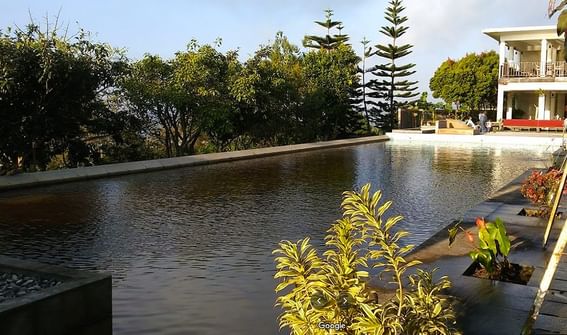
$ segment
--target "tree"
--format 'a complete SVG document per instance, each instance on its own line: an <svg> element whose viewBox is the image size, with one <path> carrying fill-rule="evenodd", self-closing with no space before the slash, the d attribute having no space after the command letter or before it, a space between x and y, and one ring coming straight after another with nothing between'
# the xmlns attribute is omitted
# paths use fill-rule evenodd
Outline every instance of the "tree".
<svg viewBox="0 0 567 335"><path fill-rule="evenodd" d="M136 113L141 120L144 120L148 134L161 142L165 149L165 153L167 157L172 157L174 153L170 123L176 118L176 113L173 99L174 93L171 87L171 83L173 74L173 67L171 63L164 60L160 57L146 54L143 59L132 64L130 74L123 80L122 85L126 98L130 106Z"/></svg>
<svg viewBox="0 0 567 335"><path fill-rule="evenodd" d="M361 60L354 52L351 46L346 43L348 36L342 33L343 26L341 22L332 20L333 10L326 10L326 22L315 22L328 30L325 37L305 36L303 45L312 49L305 54L303 59L304 97L299 120L302 131L302 141L331 139L333 138L350 136L361 128L361 116L359 112L359 101L357 90L360 86L360 79L358 75L358 64ZM339 33L331 36L331 28L339 29Z"/></svg>
<svg viewBox="0 0 567 335"><path fill-rule="evenodd" d="M458 103L463 110L474 111L496 107L497 97L498 65L498 55L494 51L477 54L471 53L456 61L449 59L441 64L430 81L430 87L434 98L441 98L448 103Z"/></svg>
<svg viewBox="0 0 567 335"><path fill-rule="evenodd" d="M338 46L347 42L349 38L347 35L343 35L342 32L343 27L341 21L332 21L333 11L329 9L325 10L326 16L325 21L314 21L319 25L327 30L327 34L323 36L308 35L304 37L303 43L304 47L309 48L315 49L330 50L336 49ZM336 28L339 30L338 34L331 35L331 29Z"/></svg>
<svg viewBox="0 0 567 335"><path fill-rule="evenodd" d="M367 76L368 70L366 66L366 62L368 58L372 53L372 47L366 46L370 43L365 36L361 42L363 46L362 58L362 62L361 66L358 70L360 74L361 80L359 87L357 87L357 93L355 98L354 103L358 105L358 109L361 114L364 115L366 127L367 132L370 133L372 128L372 123L371 116L369 112L369 106L367 98L367 94L369 86L369 82L366 80Z"/></svg>
<svg viewBox="0 0 567 335"><path fill-rule="evenodd" d="M557 35L560 36L566 32L567 32L567 10L563 10L560 14L557 20ZM567 0L562 1L558 6L555 6L555 0L550 0L548 7L548 15L550 19L556 12L561 10L567 6ZM567 38L564 42L564 47L567 47ZM564 57L567 62L567 53L564 52Z"/></svg>
<svg viewBox="0 0 567 335"><path fill-rule="evenodd" d="M401 58L410 54L413 46L409 44L398 44L400 38L407 32L408 28L403 25L408 19L400 14L404 11L401 0L391 0L389 6L386 10L386 20L391 23L391 26L382 26L380 32L390 39L390 43L376 45L375 55L386 60L386 63L375 66L372 72L377 78L372 81L371 86L373 90L370 96L377 100L376 106L373 110L374 117L381 126L388 130L392 129L397 126L396 113L398 107L401 102L397 99L408 99L416 96L415 90L417 82L402 79L410 76L416 72L412 70L416 64L397 65L397 61Z"/></svg>
<svg viewBox="0 0 567 335"><path fill-rule="evenodd" d="M290 43L285 35L279 32L271 45L261 46L254 56L246 62L238 78L231 85L231 92L235 99L240 104L241 122L241 131L248 136L256 143L262 145L277 145L293 143L300 137L297 127L299 109L302 103L301 88L303 84L302 75L302 58L298 47Z"/></svg>
<svg viewBox="0 0 567 335"><path fill-rule="evenodd" d="M124 70L126 62L122 54L106 44L94 43L89 40L89 34L82 30L72 37L60 36L56 27L42 31L38 25L31 23L23 30L10 28L0 34L0 137L0 164L7 168L44 169L54 156L62 154L66 164L72 166L86 162L91 152L89 137L108 135L106 126L117 121L107 108L105 100L114 89L116 80Z"/></svg>
<svg viewBox="0 0 567 335"><path fill-rule="evenodd" d="M227 100L228 90L226 81L229 69L228 58L209 45L199 46L194 40L189 46L187 51L176 53L174 59L166 61L157 56L146 55L142 60L133 65L133 70L128 78L123 82L124 88L131 104L152 128L154 134L163 143L168 157L194 154L195 144L202 133L211 130L212 137L220 134L212 131L218 125L225 126L224 121L231 108ZM224 141L221 137L217 137L217 141ZM232 59L237 58L231 54Z"/></svg>
<svg viewBox="0 0 567 335"><path fill-rule="evenodd" d="M361 128L361 116L353 102L353 98L357 95L356 90L359 86L358 65L360 59L355 53L350 45L343 44L330 51L321 50L305 53L303 71L305 83L304 90L305 94L300 121L303 136L303 140L322 140L346 137L351 135Z"/></svg>
<svg viewBox="0 0 567 335"><path fill-rule="evenodd" d="M218 124L218 120L223 118L222 114L226 112L226 80L228 65L226 57L210 45L199 46L193 43L186 52L178 52L173 62L174 67L173 86L176 93L175 102L177 113L177 120L171 124L173 138L178 141L174 143L178 156L192 154L197 140L207 126Z"/></svg>

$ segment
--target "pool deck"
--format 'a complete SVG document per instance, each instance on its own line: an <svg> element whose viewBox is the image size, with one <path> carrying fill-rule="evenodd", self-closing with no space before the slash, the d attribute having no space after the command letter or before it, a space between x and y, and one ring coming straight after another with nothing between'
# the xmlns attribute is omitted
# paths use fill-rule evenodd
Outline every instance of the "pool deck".
<svg viewBox="0 0 567 335"><path fill-rule="evenodd" d="M151 160L86 167L29 173L25 173L12 176L0 176L0 191L40 186L107 177L148 172L162 170L232 161L252 159L284 154L349 146L368 143L382 142L390 140L387 136L371 136L358 138L282 146L227 152L215 153L153 160Z"/></svg>
<svg viewBox="0 0 567 335"><path fill-rule="evenodd" d="M462 144L502 145L507 146L531 146L557 149L563 144L563 134L559 132L524 132L506 131L492 132L487 134L475 135L463 135L441 134L423 134L419 131L413 130L401 130L386 134L392 141L418 142L416 143L424 142Z"/></svg>
<svg viewBox="0 0 567 335"><path fill-rule="evenodd" d="M512 241L512 250L509 256L511 262L534 267L534 272L527 285L522 285L476 278L462 275L472 262L467 253L473 249L465 238L464 233L460 232L450 249L448 245L448 232L445 228L416 248L410 258L423 260L426 268L439 268L437 275L448 275L453 285L449 293L457 299L458 325L465 334L492 334L496 335L521 334L523 326L528 318L547 263L551 255L564 220L557 219L552 230L546 251L541 246L547 220L517 215L523 207L533 207L518 191L529 170L498 191L489 199L477 205L465 213L461 226L471 231L477 239L477 232L475 224L476 217L484 217L490 221L498 217L503 220ZM533 334L567 334L567 260L563 257L546 296L533 330ZM567 213L567 202L563 200L558 212Z"/></svg>

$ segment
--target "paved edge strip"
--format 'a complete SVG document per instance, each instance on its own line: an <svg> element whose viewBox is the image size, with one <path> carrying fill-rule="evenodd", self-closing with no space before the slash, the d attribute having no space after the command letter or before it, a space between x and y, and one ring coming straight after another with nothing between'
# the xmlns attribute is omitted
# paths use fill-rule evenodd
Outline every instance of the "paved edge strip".
<svg viewBox="0 0 567 335"><path fill-rule="evenodd" d="M486 145L501 145L505 146L509 145L516 146L534 146L558 148L562 145L563 141L562 136L520 136L504 136L478 135L474 136L470 135L432 134L410 133L397 133L387 133L387 136L393 141L424 143L440 143L461 144L465 145L474 143Z"/></svg>
<svg viewBox="0 0 567 335"><path fill-rule="evenodd" d="M10 190L50 185L92 179L148 172L185 167L259 158L278 155L333 148L388 141L388 136L372 136L367 137L301 144L235 151L188 156L141 161L68 169L21 174L13 176L0 176L0 192Z"/></svg>

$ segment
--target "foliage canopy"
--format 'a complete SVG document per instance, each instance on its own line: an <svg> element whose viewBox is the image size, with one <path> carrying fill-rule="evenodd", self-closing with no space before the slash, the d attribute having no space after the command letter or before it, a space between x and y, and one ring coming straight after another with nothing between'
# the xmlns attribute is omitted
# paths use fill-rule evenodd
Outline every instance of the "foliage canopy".
<svg viewBox="0 0 567 335"><path fill-rule="evenodd" d="M433 94L433 98L440 98L449 103L457 103L465 110L472 111L495 108L497 100L498 64L498 55L493 51L477 54L471 53L458 60L448 59L440 65L431 79L429 86Z"/></svg>
<svg viewBox="0 0 567 335"><path fill-rule="evenodd" d="M307 238L296 242L282 241L278 249L274 250L277 271L274 278L281 280L275 289L279 294L276 304L284 310L280 316L280 325L289 329L292 334L328 334L327 330L319 328L320 322L346 325L344 330L331 333L340 334L454 334L454 315L450 301L442 292L451 285L446 276L434 281L432 273L419 269L413 274L407 274L421 262L415 260L408 260L407 256L414 246L404 245L403 240L409 233L394 228L402 220L401 216L386 217L386 211L392 206L392 201L381 202L382 192L370 193L370 184L366 184L359 192L344 192L342 204L343 216L331 226L325 239L326 250L322 259ZM391 296L377 298L368 281L371 269L376 269L394 286ZM314 297L317 302L322 296L328 303L321 306L314 302Z"/></svg>

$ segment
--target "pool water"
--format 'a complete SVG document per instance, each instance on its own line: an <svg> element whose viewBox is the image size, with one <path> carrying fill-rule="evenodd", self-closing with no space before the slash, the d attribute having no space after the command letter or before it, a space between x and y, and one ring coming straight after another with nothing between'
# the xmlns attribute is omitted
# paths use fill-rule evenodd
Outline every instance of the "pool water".
<svg viewBox="0 0 567 335"><path fill-rule="evenodd" d="M437 144L407 144L391 142L299 153L266 158L65 184L48 187L0 193L0 254L82 269L106 271L113 275L114 334L165 334L278 334L277 311L274 307L274 263L271 253L281 239L296 240L310 235L316 245L320 245L329 224L339 217L341 193L372 181L374 190L383 189L385 198L394 200L392 214L404 214L403 228L412 232L409 242L420 243L527 169L546 167L551 156L550 150L513 147L457 146Z"/></svg>

